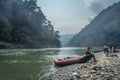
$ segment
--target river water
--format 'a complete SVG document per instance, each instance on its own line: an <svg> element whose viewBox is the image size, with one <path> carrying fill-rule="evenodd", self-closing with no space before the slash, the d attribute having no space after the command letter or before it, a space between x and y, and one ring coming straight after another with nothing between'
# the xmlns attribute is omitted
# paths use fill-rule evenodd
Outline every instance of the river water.
<svg viewBox="0 0 120 80"><path fill-rule="evenodd" d="M57 69L54 65L53 60L56 58L63 58L68 56L71 57L77 57L83 54L84 54L85 50L85 48L45 48L41 49L0 49L0 80L40 80L42 76L46 74L47 73L51 72L51 73L57 70Z"/></svg>

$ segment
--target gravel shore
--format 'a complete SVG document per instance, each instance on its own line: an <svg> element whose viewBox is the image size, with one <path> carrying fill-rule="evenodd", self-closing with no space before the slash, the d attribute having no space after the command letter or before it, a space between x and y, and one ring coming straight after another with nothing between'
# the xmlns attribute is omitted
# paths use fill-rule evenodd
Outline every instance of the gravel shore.
<svg viewBox="0 0 120 80"><path fill-rule="evenodd" d="M86 63L78 64L71 65L59 68L58 69L55 73L50 75L43 78L42 80L120 80L120 53L109 53L111 54L107 56L102 52L98 52L100 53L96 53L95 56L97 58L97 62L93 62L92 60Z"/></svg>

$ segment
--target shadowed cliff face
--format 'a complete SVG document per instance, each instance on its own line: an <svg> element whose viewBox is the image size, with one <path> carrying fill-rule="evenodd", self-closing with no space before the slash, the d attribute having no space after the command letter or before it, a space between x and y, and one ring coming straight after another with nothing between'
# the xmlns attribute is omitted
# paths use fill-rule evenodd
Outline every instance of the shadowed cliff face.
<svg viewBox="0 0 120 80"><path fill-rule="evenodd" d="M33 47L60 47L59 34L59 33L57 30L55 33L53 26L50 21L46 19L45 15L42 13L41 8L35 3L38 1L34 0L0 0L0 48L8 46L7 47L9 48L8 44L14 47L30 47L28 48Z"/></svg>
<svg viewBox="0 0 120 80"><path fill-rule="evenodd" d="M116 45L116 46L120 45L120 36L119 38L120 32L120 1L119 3L115 3L115 4L111 6L106 9L105 9L99 14L97 14L99 15L95 17L93 21L83 29L75 36L73 37L67 45L68 46L103 46L104 44L109 45Z"/></svg>

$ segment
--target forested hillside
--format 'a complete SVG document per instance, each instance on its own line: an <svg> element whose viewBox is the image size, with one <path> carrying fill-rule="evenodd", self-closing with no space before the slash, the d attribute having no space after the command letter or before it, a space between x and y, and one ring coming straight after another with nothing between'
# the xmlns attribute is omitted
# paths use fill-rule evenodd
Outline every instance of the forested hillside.
<svg viewBox="0 0 120 80"><path fill-rule="evenodd" d="M80 31L77 35L73 37L67 45L68 46L103 46L104 44L109 45L114 45L119 46L120 44L120 2L118 3L116 3L106 9L105 9L101 12L93 19L89 25L85 26L85 28Z"/></svg>
<svg viewBox="0 0 120 80"><path fill-rule="evenodd" d="M59 35L59 31L54 31L54 30L53 26L49 20L47 20L45 16L42 12L40 7L38 6L37 5L37 0L0 0L0 48L31 48L48 47L60 47Z"/></svg>

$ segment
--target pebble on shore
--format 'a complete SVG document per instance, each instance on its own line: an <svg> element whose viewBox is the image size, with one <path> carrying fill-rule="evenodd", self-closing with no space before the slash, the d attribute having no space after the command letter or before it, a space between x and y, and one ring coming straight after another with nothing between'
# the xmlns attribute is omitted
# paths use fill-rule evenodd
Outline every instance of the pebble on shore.
<svg viewBox="0 0 120 80"><path fill-rule="evenodd" d="M86 63L78 64L71 65L59 68L54 74L47 76L46 76L41 80L120 80L120 57L119 59L120 54L118 53L111 53L114 54L118 55L118 58L114 57L115 56L110 57L106 57L104 53L100 52L101 53L96 53L95 55L98 60L98 62L94 62L90 61Z"/></svg>

